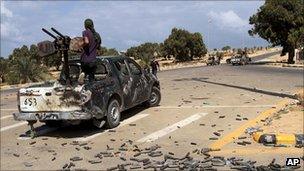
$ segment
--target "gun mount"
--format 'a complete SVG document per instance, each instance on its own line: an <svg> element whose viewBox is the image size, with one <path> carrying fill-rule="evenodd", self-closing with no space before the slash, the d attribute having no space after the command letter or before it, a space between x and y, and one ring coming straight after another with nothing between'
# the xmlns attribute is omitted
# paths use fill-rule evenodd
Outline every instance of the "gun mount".
<svg viewBox="0 0 304 171"><path fill-rule="evenodd" d="M62 57L63 59L63 68L66 79L66 85L70 85L70 78L68 60L68 52L70 44L71 39L69 36L65 36L58 31L54 28L51 28L52 31L58 35L59 36L56 36L47 30L43 28L41 30L53 38L54 40L53 42L49 41L45 41L38 43L38 45L39 55L42 57L46 57L53 54L58 53L59 53L59 57Z"/></svg>

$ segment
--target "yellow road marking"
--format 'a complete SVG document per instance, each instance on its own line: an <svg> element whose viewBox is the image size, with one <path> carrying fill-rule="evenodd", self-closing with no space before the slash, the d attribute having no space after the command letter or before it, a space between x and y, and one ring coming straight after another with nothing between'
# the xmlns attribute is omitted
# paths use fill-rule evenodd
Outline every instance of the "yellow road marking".
<svg viewBox="0 0 304 171"><path fill-rule="evenodd" d="M228 134L222 138L218 140L212 144L211 143L210 148L215 148L213 149L221 148L227 144L231 142L238 137L243 134L246 128L255 126L260 120L265 118L269 116L282 106L284 106L288 101L289 100L284 100L280 102L279 102L276 108L272 108L267 110L263 112L255 118L251 120L250 120L232 132Z"/></svg>

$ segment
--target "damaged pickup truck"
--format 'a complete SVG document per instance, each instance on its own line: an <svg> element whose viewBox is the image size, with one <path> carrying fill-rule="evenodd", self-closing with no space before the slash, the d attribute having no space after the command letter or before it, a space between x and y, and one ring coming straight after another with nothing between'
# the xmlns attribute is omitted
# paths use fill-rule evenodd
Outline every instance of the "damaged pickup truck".
<svg viewBox="0 0 304 171"><path fill-rule="evenodd" d="M117 57L97 57L97 69L95 75L95 81L91 82L84 77L84 73L81 73L80 60L70 60L68 63L69 67L70 83L66 85L65 71L62 71L58 80L52 83L43 84L20 89L18 93L18 103L19 113L14 113L14 119L20 121L28 121L32 131L34 130L33 124L39 121L44 122L49 126L55 126L59 125L63 122L68 122L74 125L79 123L83 120L92 120L94 125L100 128L105 125L109 128L113 128L119 125L122 111L133 107L140 104L145 103L150 106L157 106L161 99L160 86L159 82L155 76L141 68L135 61L128 57L119 56Z"/></svg>

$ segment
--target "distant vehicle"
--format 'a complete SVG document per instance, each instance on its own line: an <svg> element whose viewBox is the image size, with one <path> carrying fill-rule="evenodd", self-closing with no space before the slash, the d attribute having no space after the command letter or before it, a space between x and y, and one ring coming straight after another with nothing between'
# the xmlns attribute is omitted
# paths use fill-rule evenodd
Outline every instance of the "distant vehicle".
<svg viewBox="0 0 304 171"><path fill-rule="evenodd" d="M226 63L229 64L231 63L231 58L227 58L229 59L226 59Z"/></svg>
<svg viewBox="0 0 304 171"><path fill-rule="evenodd" d="M237 55L235 56L230 59L230 63L233 65L246 65L250 63L251 62L251 58L247 57L249 56L241 55Z"/></svg>
<svg viewBox="0 0 304 171"><path fill-rule="evenodd" d="M19 113L14 113L14 120L19 120L28 121L32 129L34 123L38 121L44 122L49 126L57 126L64 121L74 125L78 124L83 120L92 120L94 125L100 128L105 124L109 128L113 128L119 125L122 111L133 107L140 104L145 103L149 106L157 106L161 101L160 84L156 77L142 69L135 61L127 57L98 57L96 62L97 68L95 76L96 80L91 82L84 77L84 73L81 73L80 60L70 60L69 62L71 85L69 86L65 85L65 75L62 70L59 80L53 83L31 86L27 88L21 88L18 93L18 103ZM81 81L81 74L83 79Z"/></svg>
<svg viewBox="0 0 304 171"><path fill-rule="evenodd" d="M220 63L220 62L219 58L211 57L209 57L206 62L207 66L210 65L219 65Z"/></svg>

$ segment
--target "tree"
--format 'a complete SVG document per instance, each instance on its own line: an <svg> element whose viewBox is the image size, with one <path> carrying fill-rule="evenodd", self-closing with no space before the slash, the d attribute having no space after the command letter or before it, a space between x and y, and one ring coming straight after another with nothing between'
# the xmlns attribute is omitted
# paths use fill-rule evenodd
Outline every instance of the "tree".
<svg viewBox="0 0 304 171"><path fill-rule="evenodd" d="M215 56L219 58L219 60L223 59L224 55L224 53L222 52L217 51L215 55Z"/></svg>
<svg viewBox="0 0 304 171"><path fill-rule="evenodd" d="M148 58L145 60L150 60L155 57L159 57L160 55L160 47L158 43L154 43L149 42L142 44L136 47L132 47L128 49L127 48L126 55L130 57L134 57L135 59L139 59Z"/></svg>
<svg viewBox="0 0 304 171"><path fill-rule="evenodd" d="M200 33L191 33L186 30L182 29L173 28L170 35L169 36L164 42L164 46L163 47L166 55L168 56L172 55L176 60L181 61L186 61L193 60L194 57L200 57L206 54L207 50L203 41L203 39Z"/></svg>
<svg viewBox="0 0 304 171"><path fill-rule="evenodd" d="M137 53L137 47L132 47L128 49L127 48L126 55L126 56L130 57L134 57L134 58L138 56Z"/></svg>
<svg viewBox="0 0 304 171"><path fill-rule="evenodd" d="M98 55L101 56L118 56L119 55L118 51L114 48L110 48L110 49L107 48L102 46L97 52Z"/></svg>
<svg viewBox="0 0 304 171"><path fill-rule="evenodd" d="M9 66L8 65L8 61L9 63L8 59L3 58L5 57L0 57L0 81L1 79L0 83L5 82L5 75L7 74Z"/></svg>
<svg viewBox="0 0 304 171"><path fill-rule="evenodd" d="M294 63L294 50L303 44L302 34L304 36L304 9L303 0L266 0L264 5L260 7L257 13L250 17L249 22L253 27L249 32L250 35L258 34L262 38L266 40L274 46L282 45L283 49L281 55L285 55L288 51L288 63Z"/></svg>
<svg viewBox="0 0 304 171"><path fill-rule="evenodd" d="M185 61L192 60L189 54L190 54L190 50L187 46L190 34L188 31L181 29L173 28L170 35L169 36L164 42L164 47L167 54L172 55L176 60L181 61Z"/></svg>
<svg viewBox="0 0 304 171"><path fill-rule="evenodd" d="M203 39L201 34L197 32L191 35L191 39L189 41L189 46L191 57L192 60L194 57L198 57L199 58L203 56L207 53L207 49L204 43L203 44Z"/></svg>
<svg viewBox="0 0 304 171"><path fill-rule="evenodd" d="M35 54L29 50L27 46L26 47L25 45L20 48L15 48L12 53L13 54L9 55L9 70L6 76L6 79L9 84L23 83L40 81L44 80L44 78L48 70L44 67L40 65L42 64L37 63L36 59L31 55Z"/></svg>
<svg viewBox="0 0 304 171"><path fill-rule="evenodd" d="M107 51L102 55L107 56L118 56L119 55L118 51L114 48L109 48L111 49L107 49Z"/></svg>
<svg viewBox="0 0 304 171"><path fill-rule="evenodd" d="M41 64L42 62L41 58L38 54L38 47L36 45L32 44L30 47L29 52L30 57L34 62L35 60L37 64Z"/></svg>
<svg viewBox="0 0 304 171"><path fill-rule="evenodd" d="M229 46L225 46L221 49L224 51L227 51L231 49L231 47Z"/></svg>
<svg viewBox="0 0 304 171"><path fill-rule="evenodd" d="M58 53L55 53L55 54L45 57L42 59L44 65L48 67L55 67L57 71L58 71L62 63L62 57L60 57ZM70 53L69 54L69 58L74 58L72 57L76 54Z"/></svg>

